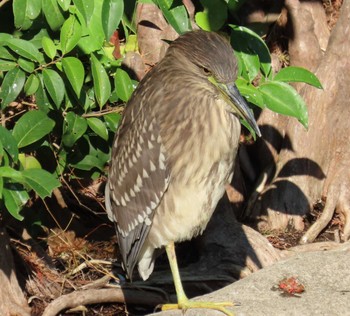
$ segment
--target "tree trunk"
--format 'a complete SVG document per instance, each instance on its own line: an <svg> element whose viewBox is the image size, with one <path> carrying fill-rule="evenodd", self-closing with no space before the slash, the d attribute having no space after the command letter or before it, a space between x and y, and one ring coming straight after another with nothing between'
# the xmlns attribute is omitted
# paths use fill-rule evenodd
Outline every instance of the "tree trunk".
<svg viewBox="0 0 350 316"><path fill-rule="evenodd" d="M304 229L303 216L309 212L317 200L321 199L326 200L324 224L335 209L339 211L343 217L345 225L342 239L347 239L350 234L350 221L349 192L350 172L348 167L350 162L349 148L350 116L350 78L348 74L350 70L350 65L348 54L350 47L350 1L345 0L342 7L338 22L332 32L324 58L317 52L310 57L307 51L303 52L307 63L314 67L318 60L322 59L317 68L316 73L323 86L323 91L309 86L304 86L300 92L308 106L309 116L309 130L307 131L295 120L288 120L285 131L278 130L283 139L276 163L270 170L274 170L272 180L260 194L253 207L252 214L265 214L262 227L270 229L283 228L291 224L298 229ZM295 35L292 44L297 48L312 42L314 47L316 40L311 41L300 34L301 30L298 26L301 19L305 20L305 15L295 14L300 5L297 1L287 1L293 22ZM304 59L299 53L295 60L299 64ZM306 236L301 242L307 242L313 239ZM324 38L317 47L321 48L325 43ZM316 228L321 231L323 224Z"/></svg>
<svg viewBox="0 0 350 316"><path fill-rule="evenodd" d="M0 282L1 286L0 291L0 307L1 315L6 316L25 316L30 315L30 309L24 296L21 288L18 283L14 268L14 262L11 248L10 241L5 228L0 227Z"/></svg>

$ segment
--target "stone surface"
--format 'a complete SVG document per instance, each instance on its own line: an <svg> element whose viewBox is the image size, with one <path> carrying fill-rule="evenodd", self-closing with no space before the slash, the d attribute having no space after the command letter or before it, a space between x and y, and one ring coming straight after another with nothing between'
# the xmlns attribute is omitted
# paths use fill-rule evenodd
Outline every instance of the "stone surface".
<svg viewBox="0 0 350 316"><path fill-rule="evenodd" d="M290 259L284 260L263 269L246 278L232 284L222 289L199 298L203 301L230 301L239 302L240 306L232 307L235 316L267 315L271 316L314 315L350 315L350 246L341 249L330 251L303 253L298 254ZM295 276L305 285L305 291L298 296L283 296L279 290L273 290L283 278ZM218 311L204 310L187 310L185 316L192 316L199 315L203 316L224 315ZM181 311L169 311L153 314L159 316L179 316L183 315Z"/></svg>

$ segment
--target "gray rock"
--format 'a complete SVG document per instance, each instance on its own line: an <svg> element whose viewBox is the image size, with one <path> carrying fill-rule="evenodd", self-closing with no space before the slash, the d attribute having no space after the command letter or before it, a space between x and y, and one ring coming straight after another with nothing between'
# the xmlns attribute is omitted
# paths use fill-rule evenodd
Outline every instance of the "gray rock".
<svg viewBox="0 0 350 316"><path fill-rule="evenodd" d="M265 268L253 274L222 289L196 299L202 301L228 301L239 302L241 305L230 308L236 316L265 315L271 316L318 315L350 315L350 247L343 247L342 249L330 251L303 253L298 254L293 257ZM273 290L283 278L297 277L305 287L305 291L298 297L281 295L281 290ZM185 316L204 316L223 315L222 313L212 310L187 310ZM152 315L163 316L182 316L182 312L177 310L158 313Z"/></svg>

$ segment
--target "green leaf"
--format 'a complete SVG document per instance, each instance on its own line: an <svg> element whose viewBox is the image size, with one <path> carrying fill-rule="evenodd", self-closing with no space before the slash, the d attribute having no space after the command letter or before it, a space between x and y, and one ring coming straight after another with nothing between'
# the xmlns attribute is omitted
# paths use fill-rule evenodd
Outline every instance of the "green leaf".
<svg viewBox="0 0 350 316"><path fill-rule="evenodd" d="M18 157L22 168L25 169L40 169L42 168L40 163L34 156L23 154L25 153L20 153Z"/></svg>
<svg viewBox="0 0 350 316"><path fill-rule="evenodd" d="M2 60L0 60L0 71L1 71L5 72L10 70L16 67L17 65L17 63L12 61Z"/></svg>
<svg viewBox="0 0 350 316"><path fill-rule="evenodd" d="M64 22L65 20L60 8L57 3L57 0L43 0L42 3L42 9L45 17L51 29L54 31L58 30Z"/></svg>
<svg viewBox="0 0 350 316"><path fill-rule="evenodd" d="M21 148L29 145L39 140L48 134L52 131L55 125L55 121L51 119L43 112L39 110L34 110L26 113L16 122L12 135L16 139L18 148Z"/></svg>
<svg viewBox="0 0 350 316"><path fill-rule="evenodd" d="M308 116L307 109L306 105L304 101L295 89L289 85L283 82L279 82L269 81L259 86L258 90L262 93L266 107L275 112L290 116L295 117L300 121L302 125L306 128L308 127Z"/></svg>
<svg viewBox="0 0 350 316"><path fill-rule="evenodd" d="M32 189L43 199L51 195L54 189L60 186L60 183L56 177L50 173L45 170L41 169L27 169L22 171L23 176L26 184Z"/></svg>
<svg viewBox="0 0 350 316"><path fill-rule="evenodd" d="M79 22L75 16L71 15L64 23L61 30L60 37L62 53L65 54L69 52L76 46L80 39L82 34L82 28Z"/></svg>
<svg viewBox="0 0 350 316"><path fill-rule="evenodd" d="M243 52L239 51L235 51L235 54L238 59L240 68L241 74L244 78L250 82L251 82L255 79L259 72L260 65L259 63L259 59L257 55L247 54Z"/></svg>
<svg viewBox="0 0 350 316"><path fill-rule="evenodd" d="M47 95L47 93L44 87L43 78L42 79L42 74L39 73L37 76L39 79L39 86L35 94L36 103L39 109L40 110L45 113L47 113L51 107L51 103Z"/></svg>
<svg viewBox="0 0 350 316"><path fill-rule="evenodd" d="M119 125L120 121L122 117L123 116L119 113L113 112L115 113L111 113L104 115L104 120L105 118L106 125L110 131L111 130L114 134L115 133Z"/></svg>
<svg viewBox="0 0 350 316"><path fill-rule="evenodd" d="M77 163L71 165L74 167L83 170L88 171L94 168L97 168L102 171L104 166L101 160L94 156L87 154L89 155L85 155L83 159Z"/></svg>
<svg viewBox="0 0 350 316"><path fill-rule="evenodd" d="M113 33L118 27L121 19L124 12L124 4L123 0L105 0L103 1L102 10L102 17L101 15L102 24L106 41L110 41L109 40Z"/></svg>
<svg viewBox="0 0 350 316"><path fill-rule="evenodd" d="M87 26L89 25L90 21L94 11L94 0L73 0L74 3L78 10L82 15L84 19Z"/></svg>
<svg viewBox="0 0 350 316"><path fill-rule="evenodd" d="M92 14L87 30L84 29L83 35L78 44L80 50L85 54L90 54L95 51L100 50L103 44L105 37L102 25L101 17L102 15L102 7L103 1L94 1L94 6Z"/></svg>
<svg viewBox="0 0 350 316"><path fill-rule="evenodd" d="M59 74L55 71L51 69L44 69L43 72L43 81L46 88L48 92L55 104L57 108L59 108L62 102L64 97L65 89L64 83L62 79Z"/></svg>
<svg viewBox="0 0 350 316"><path fill-rule="evenodd" d="M198 12L195 16L195 20L198 26L203 29L209 31L218 31L224 24L227 18L227 4L223 1L201 0L200 1L204 9L203 12Z"/></svg>
<svg viewBox="0 0 350 316"><path fill-rule="evenodd" d="M83 65L80 60L74 57L67 57L62 59L62 63L63 69L75 93L78 98L80 97L81 91L82 88L85 75Z"/></svg>
<svg viewBox="0 0 350 316"><path fill-rule="evenodd" d="M13 36L7 33L0 33L0 46L7 45L7 41L15 37L13 37Z"/></svg>
<svg viewBox="0 0 350 316"><path fill-rule="evenodd" d="M317 88L322 89L322 86L320 82L316 76L311 72L304 68L292 66L289 67L285 68L284 68L279 71L275 76L274 79L275 81L290 82L303 82L313 86Z"/></svg>
<svg viewBox="0 0 350 316"><path fill-rule="evenodd" d="M42 41L43 37L46 37L51 38L49 31L47 28L43 28L39 30L29 41L30 42L38 49L42 49ZM42 53L40 53L41 60L40 61L41 64L46 64L46 62L44 58L44 54ZM35 30L30 31L31 32Z"/></svg>
<svg viewBox="0 0 350 316"><path fill-rule="evenodd" d="M89 127L99 136L103 139L106 140L108 140L108 132L105 124L99 119L94 117L89 117L91 118L87 118L87 122Z"/></svg>
<svg viewBox="0 0 350 316"><path fill-rule="evenodd" d="M93 53L91 56L91 67L94 86L95 95L100 108L102 108L107 101L109 97L111 94L111 87L109 79L106 71L100 62L95 56Z"/></svg>
<svg viewBox="0 0 350 316"><path fill-rule="evenodd" d="M42 46L45 53L52 61L56 55L57 51L56 47L54 43L51 38L44 36L42 39Z"/></svg>
<svg viewBox="0 0 350 316"><path fill-rule="evenodd" d="M0 45L0 58L6 60L16 61L18 59L11 53L10 53L6 47L1 47Z"/></svg>
<svg viewBox="0 0 350 316"><path fill-rule="evenodd" d="M40 80L38 78L35 74L31 74L28 78L24 86L24 91L27 96L33 95L38 89L40 84Z"/></svg>
<svg viewBox="0 0 350 316"><path fill-rule="evenodd" d="M156 0L163 13L163 14L168 22L175 30L180 35L192 30L191 24L189 18L186 8L180 1L174 0Z"/></svg>
<svg viewBox="0 0 350 316"><path fill-rule="evenodd" d="M68 112L65 118L65 122L66 122L64 133L62 139L63 144L68 147L72 147L75 143L86 131L88 126L86 120L72 112Z"/></svg>
<svg viewBox="0 0 350 316"><path fill-rule="evenodd" d="M268 49L265 43L258 34L245 27L240 26L230 25L232 29L231 38L231 43L236 52L242 59L245 66L245 70L248 74L249 80L251 81L255 78L254 73L255 75L260 68L265 76L268 76L271 70L271 57ZM258 58L258 69L256 64L256 58Z"/></svg>
<svg viewBox="0 0 350 316"><path fill-rule="evenodd" d="M2 166L4 167L0 167L0 177L3 177L11 179L17 182L23 183L24 182L24 178L21 172L12 168L8 166Z"/></svg>
<svg viewBox="0 0 350 316"><path fill-rule="evenodd" d="M138 50L138 46L137 35L131 34L127 37L127 39L125 45L125 52L137 52Z"/></svg>
<svg viewBox="0 0 350 316"><path fill-rule="evenodd" d="M3 145L0 139L0 165L4 164L3 163L4 154L5 155L6 155ZM2 192L1 184L0 182L0 197L1 195L1 190ZM5 163L6 165L6 162Z"/></svg>
<svg viewBox="0 0 350 316"><path fill-rule="evenodd" d="M26 9L28 1L29 0L13 0L13 5L12 3L14 19L15 27L18 29L22 28L27 29L31 26L32 22L26 15Z"/></svg>
<svg viewBox="0 0 350 316"><path fill-rule="evenodd" d="M0 199L3 199L3 192L4 182L4 178L1 178L0 176Z"/></svg>
<svg viewBox="0 0 350 316"><path fill-rule="evenodd" d="M3 145L3 146L6 151L11 157L14 162L17 162L18 158L18 151L17 142L15 138L14 138L9 130L4 127L0 125L0 140Z"/></svg>
<svg viewBox="0 0 350 316"><path fill-rule="evenodd" d="M71 0L60 0L58 1L57 1L60 7L61 7L63 11L68 11L68 8L69 10Z"/></svg>
<svg viewBox="0 0 350 316"><path fill-rule="evenodd" d="M36 47L30 42L25 40L14 38L7 40L7 44L11 50L12 50L19 55L28 59L39 62L42 61L42 55Z"/></svg>
<svg viewBox="0 0 350 316"><path fill-rule="evenodd" d="M14 0L13 3L13 11L14 17L15 27L19 29L25 30L29 29L32 24L32 20L36 18L39 15L41 7L41 3L39 1L27 0Z"/></svg>
<svg viewBox="0 0 350 316"><path fill-rule="evenodd" d="M27 202L29 200L29 196L27 192L24 190L22 185L15 183L7 183L5 188L4 186L3 191L3 197L4 203L6 208L12 216L18 220L23 220L23 216L21 214L20 216L20 212L23 207Z"/></svg>
<svg viewBox="0 0 350 316"><path fill-rule="evenodd" d="M129 76L125 71L120 68L118 68L115 74L115 76L114 80L116 92L118 96L122 101L127 102L129 99L134 89L132 83L132 82Z"/></svg>
<svg viewBox="0 0 350 316"><path fill-rule="evenodd" d="M1 86L0 99L2 99L1 106L2 110L3 109L11 102L15 100L21 91L24 85L25 79L25 74L22 70L18 68L14 68L6 73L6 74Z"/></svg>
<svg viewBox="0 0 350 316"><path fill-rule="evenodd" d="M19 57L18 62L19 66L25 71L29 73L30 73L34 72L35 66L33 62L21 57Z"/></svg>
<svg viewBox="0 0 350 316"><path fill-rule="evenodd" d="M182 34L192 30L189 18L185 7L180 1L172 0L154 0L154 3L158 5L167 21L175 30L178 34Z"/></svg>
<svg viewBox="0 0 350 316"><path fill-rule="evenodd" d="M13 0L13 11L14 17L15 27L19 29L25 30L29 29L32 24L33 20L37 18L41 11L41 0Z"/></svg>
<svg viewBox="0 0 350 316"><path fill-rule="evenodd" d="M231 13L235 13L246 1L247 0L225 0L225 1L227 4L228 8Z"/></svg>
<svg viewBox="0 0 350 316"><path fill-rule="evenodd" d="M36 19L39 15L41 11L42 5L42 1L40 0L28 0L27 3L28 3L27 6L26 10L28 17L32 20ZM20 3L21 0L19 0Z"/></svg>
<svg viewBox="0 0 350 316"><path fill-rule="evenodd" d="M238 78L236 81L237 88L247 101L260 107L261 108L265 108L264 99L259 90L253 85L246 80L242 78Z"/></svg>

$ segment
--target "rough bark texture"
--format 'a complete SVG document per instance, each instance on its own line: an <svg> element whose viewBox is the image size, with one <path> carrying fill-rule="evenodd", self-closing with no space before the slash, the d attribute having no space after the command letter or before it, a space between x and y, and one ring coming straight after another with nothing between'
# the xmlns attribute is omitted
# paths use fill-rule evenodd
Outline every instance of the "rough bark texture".
<svg viewBox="0 0 350 316"><path fill-rule="evenodd" d="M10 244L10 241L5 228L0 227L0 282L1 285L0 290L0 307L1 315L6 316L30 316L30 309L24 296L21 287L19 286L15 272L14 263L12 252Z"/></svg>
<svg viewBox="0 0 350 316"><path fill-rule="evenodd" d="M294 28L294 39L291 43L291 51L297 51L301 47L305 47L303 55L294 55L296 62L299 66L302 60L313 69L320 59L316 73L323 86L323 91L306 85L299 91L308 105L309 115L309 128L308 132L296 120L288 120L285 131L278 130L283 139L277 162L273 169L275 170L272 182L262 191L252 212L253 214L266 213L264 228L283 228L291 224L298 229L304 229L303 215L309 212L314 202L322 197L327 198L326 207L341 212L345 220L344 239L350 235L349 212L349 168L349 136L350 92L349 88L350 80L348 74L350 70L350 63L348 58L350 28L349 24L350 14L349 1L344 1L340 16L336 26L332 32L326 52L323 58L321 47L325 44L325 39L317 40L317 36L324 32L316 33L316 23L310 11L304 12L305 6L293 0L288 2ZM308 25L309 33L304 33L299 26L304 21L314 21L313 26ZM319 50L310 55L307 51L318 41ZM313 2L307 4L307 8L318 4ZM303 242L310 241L305 237Z"/></svg>
<svg viewBox="0 0 350 316"><path fill-rule="evenodd" d="M166 41L172 41L178 36L174 29L168 24L164 18L162 13L155 4L137 4L137 29L139 50L146 65L152 66L160 60L165 54L168 44Z"/></svg>

